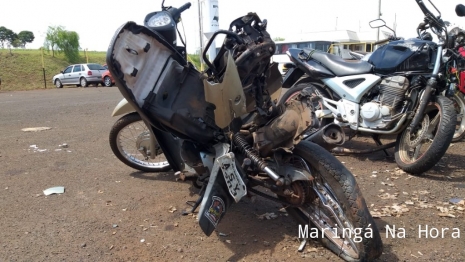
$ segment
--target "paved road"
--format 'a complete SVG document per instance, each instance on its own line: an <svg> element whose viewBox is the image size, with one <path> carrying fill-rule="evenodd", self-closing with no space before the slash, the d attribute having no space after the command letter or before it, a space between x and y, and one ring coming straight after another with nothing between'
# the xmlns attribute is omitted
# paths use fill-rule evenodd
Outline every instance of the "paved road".
<svg viewBox="0 0 465 262"><path fill-rule="evenodd" d="M2 215L0 226L0 261L178 261L182 259L188 261L238 261L242 259L256 261L299 260L303 255L316 261L338 260L331 253L312 242L305 254L297 253L297 227L293 221L278 211L279 205L259 199L254 203L247 199L232 207L212 237L205 237L192 217L181 216L180 211L187 207L184 201L196 199L196 191L188 182L176 182L172 173L160 174L144 174L127 167L114 157L108 145L108 133L116 119L110 116L113 109L122 97L116 88L89 87L0 93L0 208ZM371 210L410 200L423 190L430 192L420 198L435 206L419 208L417 199L408 212L396 217L385 217L375 220L383 233L385 224L405 227L408 232L407 239L383 239L385 246L382 261L411 261L419 257L424 260L464 261L465 233L463 214L455 210L455 218L438 217L436 206L452 197L465 197L464 152L463 142L452 146L440 165L423 177L411 177L406 174L393 174L396 164L379 153L357 157L341 157L339 158L355 175ZM453 239L449 233L444 239L417 239L415 231L419 223L437 227L459 227L462 231L461 239ZM41 191L52 186L66 186L65 194L45 197ZM279 218L261 221L255 216L274 211ZM50 130L38 132L22 132L22 128L51 126ZM397 194L396 200L379 198L381 192ZM365 148L369 140L360 137L354 144ZM58 150L61 143L67 143L69 148ZM176 207L177 211L169 212L171 206ZM220 236L218 232L227 233L228 237Z"/></svg>

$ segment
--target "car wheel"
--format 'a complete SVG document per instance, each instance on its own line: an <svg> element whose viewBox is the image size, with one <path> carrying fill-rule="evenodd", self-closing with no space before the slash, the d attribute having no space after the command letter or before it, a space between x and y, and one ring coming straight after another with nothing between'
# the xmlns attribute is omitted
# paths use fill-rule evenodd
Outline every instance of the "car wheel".
<svg viewBox="0 0 465 262"><path fill-rule="evenodd" d="M58 78L57 80L56 78L55 83L56 88L62 88L63 86L60 80Z"/></svg>
<svg viewBox="0 0 465 262"><path fill-rule="evenodd" d="M86 79L83 77L80 79L80 85L83 87L88 87L88 83Z"/></svg>
<svg viewBox="0 0 465 262"><path fill-rule="evenodd" d="M112 84L111 80L109 76L105 76L104 81L104 85L107 87L111 87L112 85Z"/></svg>

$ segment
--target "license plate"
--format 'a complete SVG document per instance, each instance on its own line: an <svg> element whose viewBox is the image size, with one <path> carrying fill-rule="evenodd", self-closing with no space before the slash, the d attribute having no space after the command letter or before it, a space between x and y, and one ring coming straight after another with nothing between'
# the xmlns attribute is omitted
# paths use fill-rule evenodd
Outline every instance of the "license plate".
<svg viewBox="0 0 465 262"><path fill-rule="evenodd" d="M236 203L244 196L247 194L246 186L242 178L237 170L235 163L235 158L234 154L230 152L218 158L217 160L220 164L221 169L227 185L229 192L234 199Z"/></svg>

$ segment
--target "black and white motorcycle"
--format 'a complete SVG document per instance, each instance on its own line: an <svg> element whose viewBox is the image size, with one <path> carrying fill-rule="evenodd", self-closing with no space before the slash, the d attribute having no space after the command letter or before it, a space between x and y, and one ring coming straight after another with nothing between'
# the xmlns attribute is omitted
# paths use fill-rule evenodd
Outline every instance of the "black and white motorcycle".
<svg viewBox="0 0 465 262"><path fill-rule="evenodd" d="M367 61L348 62L337 56L310 49L290 49L287 53L295 66L289 69L284 79L283 87L288 88L292 86L282 98L282 102L291 101L295 94L306 92L315 95L314 106L321 124L319 130L306 139L316 142L330 150L344 143L347 137L351 138L359 132L372 135L381 150L395 145L395 158L399 167L409 173L420 174L430 169L442 158L449 146L455 131L456 112L451 100L440 94L448 88L446 73L448 62L457 55L447 33L446 23L442 19L439 11L430 0L428 0L439 15L435 16L425 5L423 0L415 0L425 16L424 21L418 27L419 39L413 39L393 41L379 48L368 57ZM380 135L397 135L396 144L382 145L379 139ZM420 38L428 28L439 38L438 43ZM382 20L374 20L369 24L373 27L386 26ZM459 16L465 16L464 5L458 5L456 11ZM342 132L330 125L326 127L331 121L343 127Z"/></svg>

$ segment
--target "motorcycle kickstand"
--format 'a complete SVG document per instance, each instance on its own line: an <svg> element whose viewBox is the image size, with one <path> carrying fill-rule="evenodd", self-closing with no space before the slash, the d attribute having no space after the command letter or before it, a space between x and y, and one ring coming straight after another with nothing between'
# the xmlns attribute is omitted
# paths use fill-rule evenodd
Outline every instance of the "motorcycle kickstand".
<svg viewBox="0 0 465 262"><path fill-rule="evenodd" d="M204 195L205 194L205 190L207 185L207 183L204 183L201 188L199 194L200 195L198 199L195 201L186 201L186 204L192 207L193 208L189 211L184 211L183 210L182 215L185 216L189 214L193 214L197 208L201 203Z"/></svg>
<svg viewBox="0 0 465 262"><path fill-rule="evenodd" d="M382 142L381 142L378 134L374 134L373 133L372 138L375 142L377 146L381 146L383 145ZM391 157L392 157L387 151L386 149L381 150L385 153L386 157L390 158Z"/></svg>

